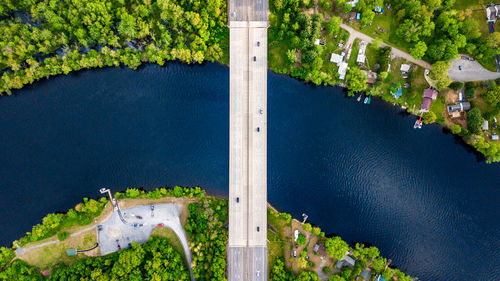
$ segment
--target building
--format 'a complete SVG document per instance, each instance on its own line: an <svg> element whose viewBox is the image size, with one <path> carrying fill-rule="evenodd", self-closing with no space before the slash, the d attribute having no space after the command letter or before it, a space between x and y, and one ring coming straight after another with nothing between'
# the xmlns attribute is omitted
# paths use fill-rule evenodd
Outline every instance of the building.
<svg viewBox="0 0 500 281"><path fill-rule="evenodd" d="M407 79L406 78L408 77L408 73L411 67L411 65L407 64L402 64L400 68L400 70L402 73L403 78Z"/></svg>
<svg viewBox="0 0 500 281"><path fill-rule="evenodd" d="M332 53L330 58L330 62L337 64L338 64L343 61L343 56L333 53Z"/></svg>
<svg viewBox="0 0 500 281"><path fill-rule="evenodd" d="M485 120L483 124L482 130L485 131L487 131L489 129L489 125L487 120Z"/></svg>
<svg viewBox="0 0 500 281"><path fill-rule="evenodd" d="M367 77L367 83L372 85L373 84L376 82L377 78L377 73L370 71L363 70L363 71Z"/></svg>
<svg viewBox="0 0 500 281"><path fill-rule="evenodd" d="M452 105L448 105L447 108L447 110L449 113L454 112L466 111L470 110L471 107L470 102L460 102L460 103Z"/></svg>
<svg viewBox="0 0 500 281"><path fill-rule="evenodd" d="M319 248L319 245L317 244L315 244L313 250L314 252L318 252Z"/></svg>
<svg viewBox="0 0 500 281"><path fill-rule="evenodd" d="M338 67L339 79L344 80L345 78L348 66L349 65L345 62L340 62L338 65Z"/></svg>
<svg viewBox="0 0 500 281"><path fill-rule="evenodd" d="M422 103L420 112L428 112L430 109L432 102L433 99L434 101L437 97L438 93L434 88L427 88L429 89L425 89L423 95L423 101Z"/></svg>
<svg viewBox="0 0 500 281"><path fill-rule="evenodd" d="M357 60L358 65L363 65L365 62L366 58L365 54L366 50L366 46L367 46L366 42L362 41L361 41L358 53Z"/></svg>
<svg viewBox="0 0 500 281"><path fill-rule="evenodd" d="M355 264L355 260L346 254L343 258L343 259L338 261L336 265L337 268L339 269L346 266L351 267L353 267Z"/></svg>
<svg viewBox="0 0 500 281"><path fill-rule="evenodd" d="M494 23L500 16L500 5L490 4L492 5L487 6L486 9L486 15L488 22L492 22Z"/></svg>
<svg viewBox="0 0 500 281"><path fill-rule="evenodd" d="M371 278L371 274L370 271L366 270L363 270L360 275L361 275L362 278L368 280Z"/></svg>
<svg viewBox="0 0 500 281"><path fill-rule="evenodd" d="M491 137L492 140L499 140L499 136L496 134L492 134Z"/></svg>
<svg viewBox="0 0 500 281"><path fill-rule="evenodd" d="M297 229L294 231L294 241L297 241L298 237L300 233Z"/></svg>

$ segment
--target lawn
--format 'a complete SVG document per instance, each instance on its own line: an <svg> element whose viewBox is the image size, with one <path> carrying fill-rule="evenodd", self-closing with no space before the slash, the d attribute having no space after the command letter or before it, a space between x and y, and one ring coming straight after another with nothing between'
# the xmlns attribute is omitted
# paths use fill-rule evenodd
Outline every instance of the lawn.
<svg viewBox="0 0 500 281"><path fill-rule="evenodd" d="M348 62L349 67L356 66L357 64L357 62L356 61L359 50L359 47L360 41L357 37L357 39L355 39L352 45L352 49Z"/></svg>
<svg viewBox="0 0 500 281"><path fill-rule="evenodd" d="M167 227L156 227L151 231L151 236L161 237L162 238L166 239L171 246L185 259L185 255L184 250L181 243L179 239L173 230Z"/></svg>
<svg viewBox="0 0 500 281"><path fill-rule="evenodd" d="M96 239L95 230L93 229L76 236L67 238L67 239L59 243L52 244L32 250L22 255L21 259L38 268L43 269L60 262L69 265L80 259L83 259L89 257L84 253L80 253L75 256L67 256L66 251L67 249L74 248L81 250L91 248L95 245Z"/></svg>

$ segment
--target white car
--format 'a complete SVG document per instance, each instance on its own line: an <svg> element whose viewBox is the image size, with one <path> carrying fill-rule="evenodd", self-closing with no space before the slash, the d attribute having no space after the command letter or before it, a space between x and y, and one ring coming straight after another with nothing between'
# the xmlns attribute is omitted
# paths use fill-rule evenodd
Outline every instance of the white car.
<svg viewBox="0 0 500 281"><path fill-rule="evenodd" d="M427 76L428 76L428 75L430 71L427 69L424 71L424 75Z"/></svg>

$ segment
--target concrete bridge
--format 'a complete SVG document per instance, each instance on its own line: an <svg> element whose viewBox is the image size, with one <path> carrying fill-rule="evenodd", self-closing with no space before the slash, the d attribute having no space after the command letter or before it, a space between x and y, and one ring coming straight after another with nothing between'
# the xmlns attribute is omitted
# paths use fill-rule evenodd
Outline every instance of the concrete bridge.
<svg viewBox="0 0 500 281"><path fill-rule="evenodd" d="M229 0L230 58L230 125L229 212L228 271L228 281L255 280L267 281L267 54L268 0Z"/></svg>

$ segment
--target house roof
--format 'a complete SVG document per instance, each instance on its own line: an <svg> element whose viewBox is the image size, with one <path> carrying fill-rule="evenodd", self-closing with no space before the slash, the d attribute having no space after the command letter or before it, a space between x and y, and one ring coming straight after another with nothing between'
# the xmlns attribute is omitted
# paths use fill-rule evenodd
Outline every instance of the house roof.
<svg viewBox="0 0 500 281"><path fill-rule="evenodd" d="M342 62L343 58L343 56L333 53L332 53L330 58L330 62L338 64L338 63Z"/></svg>
<svg viewBox="0 0 500 281"><path fill-rule="evenodd" d="M400 70L404 72L408 72L409 71L411 66L408 64L402 64L400 68Z"/></svg>
<svg viewBox="0 0 500 281"><path fill-rule="evenodd" d="M493 134L492 136L491 134L491 139L494 140L499 140L499 136L495 134Z"/></svg>
<svg viewBox="0 0 500 281"><path fill-rule="evenodd" d="M437 97L438 93L435 89L431 88L428 88L424 90L423 96L424 98L428 97L426 98L432 98L430 99L435 100Z"/></svg>
<svg viewBox="0 0 500 281"><path fill-rule="evenodd" d="M488 122L486 119L483 124L482 130L488 130L489 128Z"/></svg>
<svg viewBox="0 0 500 281"><path fill-rule="evenodd" d="M340 62L338 65L338 69L339 77L342 81L343 79L344 81L345 77L347 70L348 64L345 62Z"/></svg>
<svg viewBox="0 0 500 281"><path fill-rule="evenodd" d="M432 99L430 98L424 97L421 107L421 109L428 110L429 110L432 102Z"/></svg>
<svg viewBox="0 0 500 281"><path fill-rule="evenodd" d="M363 270L361 273L361 277L363 277L365 279L369 279L371 277L371 273L367 270Z"/></svg>
<svg viewBox="0 0 500 281"><path fill-rule="evenodd" d="M470 102L460 102L460 103L452 105L448 105L447 108L448 112L461 111L465 111L470 110L471 106L470 107Z"/></svg>

